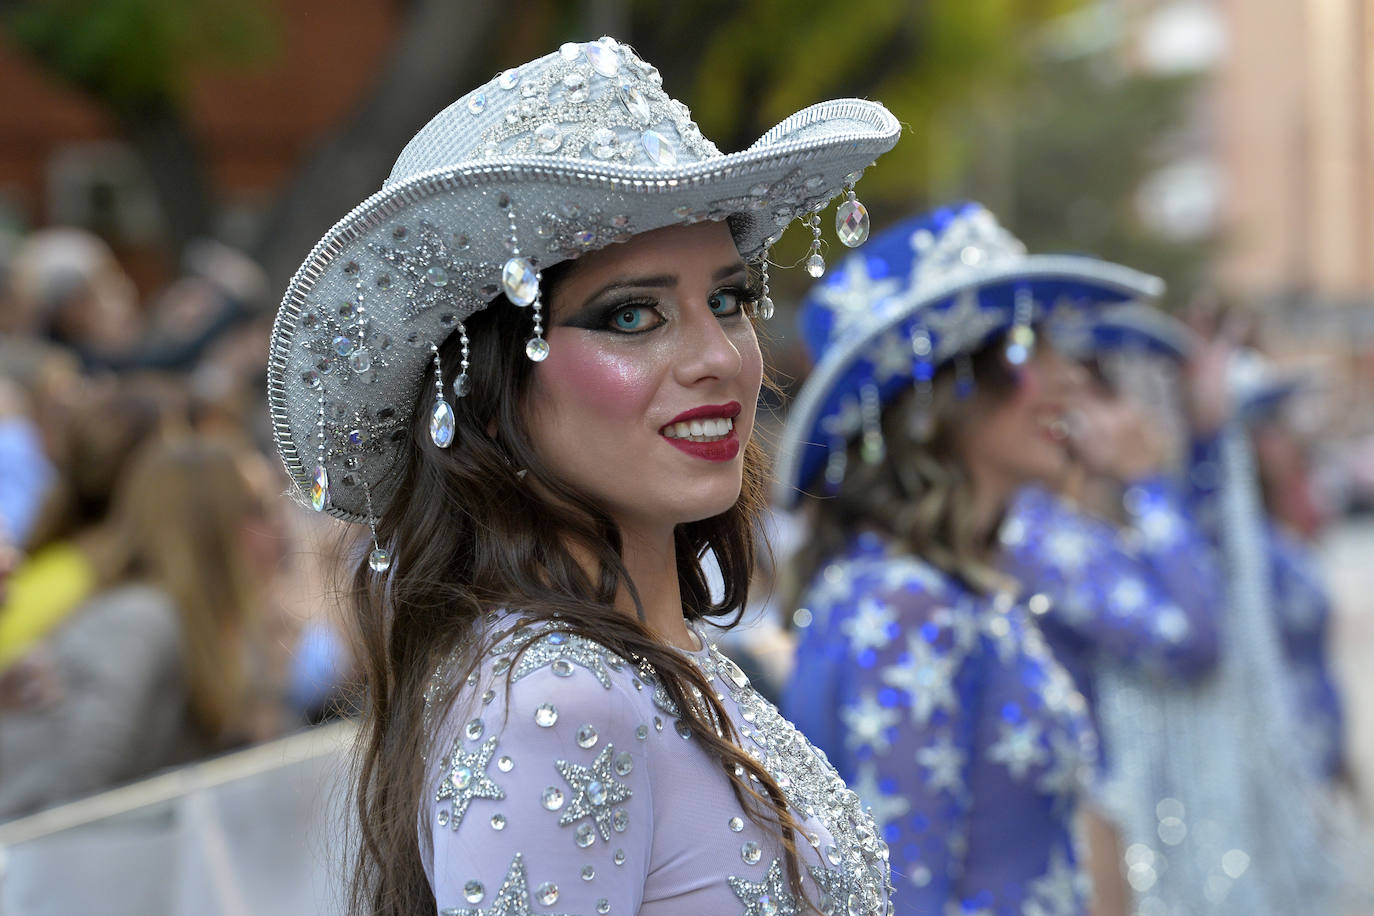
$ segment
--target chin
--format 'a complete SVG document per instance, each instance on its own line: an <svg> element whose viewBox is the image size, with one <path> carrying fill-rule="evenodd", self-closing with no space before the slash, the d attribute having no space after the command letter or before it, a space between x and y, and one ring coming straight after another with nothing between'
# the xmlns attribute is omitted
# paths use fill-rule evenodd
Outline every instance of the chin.
<svg viewBox="0 0 1374 916"><path fill-rule="evenodd" d="M1038 484L1050 486L1057 486L1070 467L1070 461L1067 452L1063 447L1040 440L1035 448L1026 450L1023 454L1026 460L1023 470L1023 483L1028 484Z"/></svg>
<svg viewBox="0 0 1374 916"><path fill-rule="evenodd" d="M695 493L679 493L673 513L676 525L699 521L719 515L729 510L738 502L741 491L741 483L739 479L735 479L730 486L724 486L705 488Z"/></svg>

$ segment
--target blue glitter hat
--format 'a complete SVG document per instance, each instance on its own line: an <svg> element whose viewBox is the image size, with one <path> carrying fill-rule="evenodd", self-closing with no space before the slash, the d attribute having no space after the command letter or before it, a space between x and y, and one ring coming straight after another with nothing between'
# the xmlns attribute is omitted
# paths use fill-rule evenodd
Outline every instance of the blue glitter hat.
<svg viewBox="0 0 1374 916"><path fill-rule="evenodd" d="M1176 362L1185 362L1199 345L1196 333L1184 323L1155 307L1140 302L1089 314L1067 314L1053 317L1048 331L1057 349L1074 359L1085 359L1102 353L1123 352L1165 357Z"/></svg>
<svg viewBox="0 0 1374 916"><path fill-rule="evenodd" d="M1252 349L1241 349L1233 354L1227 368L1228 383L1236 414L1243 423L1254 424L1273 418L1291 397L1316 389L1319 380L1310 369L1280 366L1266 356Z"/></svg>
<svg viewBox="0 0 1374 916"><path fill-rule="evenodd" d="M1155 299L1164 291L1160 279L1119 265L1080 255L1032 255L978 203L959 203L907 220L870 239L864 248L850 255L808 293L799 312L799 329L815 366L791 409L779 444L774 499L782 508L791 508L824 467L831 485L843 478L843 463L849 441L862 433L866 460L880 460L883 446L877 422L882 407L909 386L928 386L938 367L960 355L972 353L996 336L1008 331L1007 357L1013 363L1025 361L1035 341L1031 326L1066 308L1091 309L1103 305Z"/></svg>

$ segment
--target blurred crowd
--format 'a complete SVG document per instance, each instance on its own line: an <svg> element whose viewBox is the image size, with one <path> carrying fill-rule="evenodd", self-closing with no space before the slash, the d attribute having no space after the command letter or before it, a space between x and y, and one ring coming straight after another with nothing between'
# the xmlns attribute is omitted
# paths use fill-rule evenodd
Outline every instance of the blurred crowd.
<svg viewBox="0 0 1374 916"><path fill-rule="evenodd" d="M54 228L31 233L0 258L0 773L0 821L17 817L164 769L272 738L351 710L352 661L339 610L341 526L282 497L290 486L274 457L262 387L274 294L261 270L241 253L209 241L189 248L180 276L145 303L109 246L85 230ZM1270 365L1261 380L1284 379L1272 398L1257 390L1248 424L1266 510L1289 551L1299 558L1340 515L1374 506L1374 466L1359 423L1358 400L1316 372L1275 374ZM747 625L725 639L764 692L780 698L792 669L795 638L812 623L786 559L806 540L800 517L779 512L767 532L778 563L761 571ZM1168 430L1167 411L1150 409L1152 379L1140 378L1136 403L1084 404L1082 420L1094 431L1077 437L1101 464L1163 463L1188 430ZM1195 317L1200 337L1224 344L1232 387L1245 371L1234 344L1263 344L1255 329L1212 313ZM1328 685L1326 603L1311 559L1301 559L1322 612L1312 646L1289 640L1295 666L1308 654ZM1183 377L1194 402L1222 383L1217 344L1204 349ZM1341 785L1354 786L1337 722L1328 773Z"/></svg>
<svg viewBox="0 0 1374 916"><path fill-rule="evenodd" d="M145 303L108 244L83 230L53 227L23 237L0 261L0 773L0 821L24 814L160 770L277 736L335 713L350 669L346 642L333 618L328 556L340 547L326 519L299 510L285 498L286 480L272 453L262 390L273 297L260 268L236 251L209 241L188 248L181 275Z"/></svg>

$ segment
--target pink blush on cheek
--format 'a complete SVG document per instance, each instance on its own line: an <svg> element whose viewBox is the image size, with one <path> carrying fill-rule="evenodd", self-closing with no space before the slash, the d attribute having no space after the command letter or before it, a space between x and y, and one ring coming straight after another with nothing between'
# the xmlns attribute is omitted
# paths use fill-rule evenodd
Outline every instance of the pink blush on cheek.
<svg viewBox="0 0 1374 916"><path fill-rule="evenodd" d="M544 384L561 390L560 401L575 398L603 410L632 410L647 403L656 387L656 374L640 354L614 352L598 344L597 335L579 331L552 335L550 341L551 355L538 370Z"/></svg>

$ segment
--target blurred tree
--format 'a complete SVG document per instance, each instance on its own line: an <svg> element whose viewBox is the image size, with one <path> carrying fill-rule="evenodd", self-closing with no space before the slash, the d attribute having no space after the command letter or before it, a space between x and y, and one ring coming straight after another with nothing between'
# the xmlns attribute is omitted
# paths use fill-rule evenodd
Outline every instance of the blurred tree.
<svg viewBox="0 0 1374 916"><path fill-rule="evenodd" d="M210 232L215 206L199 153L183 112L188 73L195 67L244 65L267 58L277 47L276 17L258 0L31 0L7 5L1 19L12 41L58 76L97 100L113 115L126 139L143 159L165 218L169 244L177 251L190 239Z"/></svg>
<svg viewBox="0 0 1374 916"><path fill-rule="evenodd" d="M1197 97L1198 76L1158 75L1122 68L1119 55L1110 51L1078 56L1044 58L1037 68L1036 79L1015 95L1014 104L999 123L1006 149L1003 212L1032 250L1085 251L1159 275L1168 282L1170 307L1185 307L1205 283L1219 241L1208 232L1187 241L1168 238L1142 221L1138 200L1144 180L1186 148L1191 109Z"/></svg>
<svg viewBox="0 0 1374 916"><path fill-rule="evenodd" d="M430 118L469 89L489 78L509 49L499 38L498 19L527 19L536 34L548 29L547 17L521 0L497 4L482 0L408 0L405 20L390 56L367 95L347 121L315 147L274 202L252 252L278 289L284 286L316 240L363 198L380 188L402 146ZM541 52L529 48L527 57Z"/></svg>

